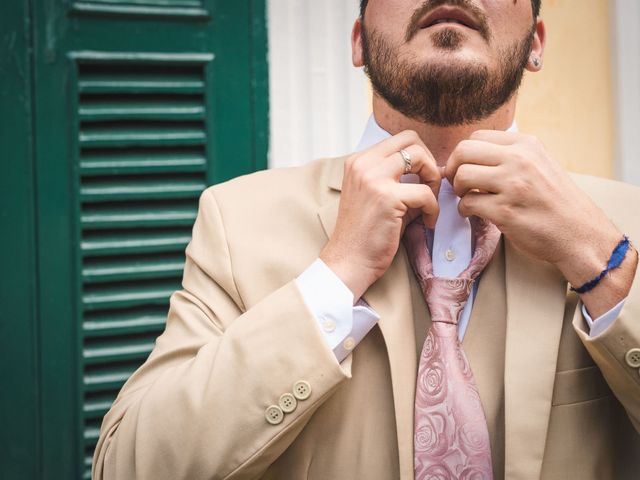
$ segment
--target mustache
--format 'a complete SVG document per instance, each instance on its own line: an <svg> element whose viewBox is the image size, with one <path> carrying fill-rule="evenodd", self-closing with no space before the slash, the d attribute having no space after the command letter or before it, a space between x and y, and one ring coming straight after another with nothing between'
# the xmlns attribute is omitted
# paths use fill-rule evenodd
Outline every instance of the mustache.
<svg viewBox="0 0 640 480"><path fill-rule="evenodd" d="M445 6L457 7L465 11L473 20L478 31L485 40L489 42L491 37L486 16L483 11L469 0L426 0L421 6L414 11L410 20L407 30L405 39L408 43L421 29L420 22L427 14L438 7Z"/></svg>

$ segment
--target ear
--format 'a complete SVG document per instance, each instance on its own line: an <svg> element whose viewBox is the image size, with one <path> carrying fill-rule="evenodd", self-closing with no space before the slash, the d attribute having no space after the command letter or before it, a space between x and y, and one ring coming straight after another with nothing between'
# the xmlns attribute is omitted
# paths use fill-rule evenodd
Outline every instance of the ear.
<svg viewBox="0 0 640 480"><path fill-rule="evenodd" d="M546 36L545 26L542 19L538 18L536 21L535 31L530 54L526 69L531 72L536 72L541 70L542 66Z"/></svg>
<svg viewBox="0 0 640 480"><path fill-rule="evenodd" d="M352 57L352 62L355 67L360 67L364 66L363 56L362 41L361 35L362 33L362 21L359 16L355 21L353 26L351 35Z"/></svg>

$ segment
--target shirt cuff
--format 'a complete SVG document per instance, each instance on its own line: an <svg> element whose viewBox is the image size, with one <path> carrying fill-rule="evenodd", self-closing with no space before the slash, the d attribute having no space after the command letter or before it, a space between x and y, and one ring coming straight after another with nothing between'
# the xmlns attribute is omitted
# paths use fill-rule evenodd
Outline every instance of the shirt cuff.
<svg viewBox="0 0 640 480"><path fill-rule="evenodd" d="M603 332L618 318L626 300L626 297L610 310L594 320L589 314L584 304L581 304L582 314L590 329L590 336L595 337Z"/></svg>
<svg viewBox="0 0 640 480"><path fill-rule="evenodd" d="M378 314L361 299L353 306L353 293L332 270L320 259L316 259L306 270L296 278L295 282L306 304L315 317L326 341L338 360L342 361L375 325L379 319Z"/></svg>

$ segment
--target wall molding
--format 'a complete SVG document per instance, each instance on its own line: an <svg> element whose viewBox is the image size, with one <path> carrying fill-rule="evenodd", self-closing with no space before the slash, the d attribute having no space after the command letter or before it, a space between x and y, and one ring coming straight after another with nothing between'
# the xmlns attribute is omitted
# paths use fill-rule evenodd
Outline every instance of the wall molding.
<svg viewBox="0 0 640 480"><path fill-rule="evenodd" d="M615 132L616 143L615 162L614 166L616 178L633 184L640 185L640 135L637 130L640 123L640 3L636 0L611 0L610 5L610 11L612 39L611 43L612 73L614 90L616 123Z"/></svg>

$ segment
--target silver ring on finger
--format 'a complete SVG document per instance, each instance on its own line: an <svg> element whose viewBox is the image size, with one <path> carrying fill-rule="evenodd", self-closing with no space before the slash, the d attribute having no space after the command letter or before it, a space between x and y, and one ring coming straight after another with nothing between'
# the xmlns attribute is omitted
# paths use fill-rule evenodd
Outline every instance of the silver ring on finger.
<svg viewBox="0 0 640 480"><path fill-rule="evenodd" d="M404 174L412 173L411 172L412 164L411 157L410 153L404 149L400 149L399 152L402 157L404 161L405 167Z"/></svg>

